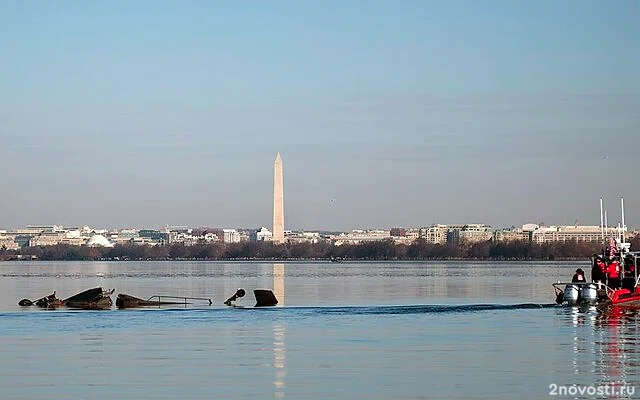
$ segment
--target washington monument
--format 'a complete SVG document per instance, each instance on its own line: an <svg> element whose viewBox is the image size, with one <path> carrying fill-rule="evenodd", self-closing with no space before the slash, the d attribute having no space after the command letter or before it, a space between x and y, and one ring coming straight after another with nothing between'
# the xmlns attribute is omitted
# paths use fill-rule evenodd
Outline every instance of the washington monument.
<svg viewBox="0 0 640 400"><path fill-rule="evenodd" d="M279 152L278 151L274 164L274 194L273 207L274 205L273 214L273 235L272 239L274 243L279 244L284 243L284 210L283 187L283 169L282 160Z"/></svg>

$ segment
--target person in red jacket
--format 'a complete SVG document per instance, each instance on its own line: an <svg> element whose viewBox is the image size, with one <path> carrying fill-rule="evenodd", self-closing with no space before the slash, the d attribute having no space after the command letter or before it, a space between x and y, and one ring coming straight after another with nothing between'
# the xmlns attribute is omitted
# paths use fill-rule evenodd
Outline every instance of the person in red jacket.
<svg viewBox="0 0 640 400"><path fill-rule="evenodd" d="M619 288L620 284L620 274L621 270L619 261L614 260L609 262L606 270L608 278L608 286L614 289Z"/></svg>

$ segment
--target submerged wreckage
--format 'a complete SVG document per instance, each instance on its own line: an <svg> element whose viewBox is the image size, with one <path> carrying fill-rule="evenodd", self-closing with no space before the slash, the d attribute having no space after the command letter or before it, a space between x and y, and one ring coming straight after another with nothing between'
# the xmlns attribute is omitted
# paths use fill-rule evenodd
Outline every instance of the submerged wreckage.
<svg viewBox="0 0 640 400"><path fill-rule="evenodd" d="M53 294L43 297L35 301L27 299L23 299L19 301L18 305L23 306L37 306L46 309L55 309L60 307L64 307L80 309L110 309L113 304L110 296L114 293L115 289L108 291L100 287L89 289L63 300L56 297L56 293L54 290Z"/></svg>
<svg viewBox="0 0 640 400"><path fill-rule="evenodd" d="M19 301L18 305L24 307L36 306L45 309L56 309L62 307L77 309L92 310L107 310L112 308L113 303L111 296L116 289L106 290L101 287L96 287L77 294L66 299L57 299L55 290L52 294L33 301L25 298ZM208 302L209 307L214 303L210 298L155 295L145 299L121 293L117 297L115 304L118 309L122 309L148 307L159 307L169 305L190 305L192 300ZM255 307L274 306L279 303L271 290L261 289L255 289L254 294L256 299L256 303ZM238 289L235 294L223 303L228 306L235 306L234 302L245 295L244 289Z"/></svg>

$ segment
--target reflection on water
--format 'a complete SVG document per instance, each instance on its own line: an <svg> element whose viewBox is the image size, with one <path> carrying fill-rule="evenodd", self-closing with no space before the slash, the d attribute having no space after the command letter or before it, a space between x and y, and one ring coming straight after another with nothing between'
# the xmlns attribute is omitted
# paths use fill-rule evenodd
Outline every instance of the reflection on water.
<svg viewBox="0 0 640 400"><path fill-rule="evenodd" d="M286 329L284 325L278 324L273 327L274 342L273 343L275 377L274 384L275 389L274 396L277 398L282 398L285 396L286 358L285 333ZM285 306L285 285L284 281L285 275L284 263L273 263L273 291L278 301L279 306Z"/></svg>
<svg viewBox="0 0 640 400"><path fill-rule="evenodd" d="M284 263L274 263L273 266L273 291L278 301L278 305L285 306L285 281L284 283L285 275Z"/></svg>
<svg viewBox="0 0 640 400"><path fill-rule="evenodd" d="M286 328L282 325L276 325L273 329L274 338L273 345L275 376L274 385L275 389L274 396L277 398L283 398L285 395L285 390L286 386L285 382L286 374L286 357L285 336Z"/></svg>
<svg viewBox="0 0 640 400"><path fill-rule="evenodd" d="M601 333L601 339L595 342L602 356L599 371L604 381L617 382L627 382L631 379L630 372L635 374L639 365L639 352L637 346L639 308L612 306L600 313L595 326Z"/></svg>
<svg viewBox="0 0 640 400"><path fill-rule="evenodd" d="M567 311L571 319L573 330L572 348L573 356L572 365L574 373L578 379L583 376L594 378L592 384L620 386L627 385L636 386L640 385L638 374L640 367L640 350L637 345L639 330L640 307L629 307L611 306L598 308L593 307L581 308L574 307L561 311ZM632 398L623 396L618 398Z"/></svg>

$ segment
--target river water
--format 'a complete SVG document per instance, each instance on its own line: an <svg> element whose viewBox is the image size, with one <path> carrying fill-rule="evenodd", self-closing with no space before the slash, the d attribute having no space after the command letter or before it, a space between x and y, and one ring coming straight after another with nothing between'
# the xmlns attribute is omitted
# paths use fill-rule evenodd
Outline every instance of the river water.
<svg viewBox="0 0 640 400"><path fill-rule="evenodd" d="M569 279L577 267L588 268L588 262L518 263L463 262L331 263L113 262L0 262L0 387L2 399L280 399L475 399L640 398L640 358L637 344L639 320L634 309L584 310L555 306L551 282ZM192 304L127 310L86 311L65 309L49 310L16 306L21 298L37 299L54 291L62 299L97 285L121 293L142 297L165 295L211 298L214 305L194 300ZM257 288L272 289L280 302L274 308L254 308L253 290ZM225 307L222 302L242 286L248 293L235 307Z"/></svg>

